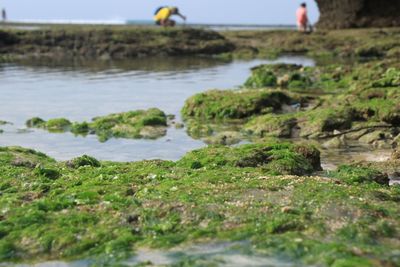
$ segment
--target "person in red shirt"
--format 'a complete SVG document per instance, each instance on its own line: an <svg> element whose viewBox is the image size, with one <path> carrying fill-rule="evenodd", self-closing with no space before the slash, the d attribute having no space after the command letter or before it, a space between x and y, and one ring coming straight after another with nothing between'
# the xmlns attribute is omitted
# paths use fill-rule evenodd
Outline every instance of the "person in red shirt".
<svg viewBox="0 0 400 267"><path fill-rule="evenodd" d="M298 30L302 32L306 32L309 24L309 21L307 13L307 7L306 3L302 3L296 13Z"/></svg>

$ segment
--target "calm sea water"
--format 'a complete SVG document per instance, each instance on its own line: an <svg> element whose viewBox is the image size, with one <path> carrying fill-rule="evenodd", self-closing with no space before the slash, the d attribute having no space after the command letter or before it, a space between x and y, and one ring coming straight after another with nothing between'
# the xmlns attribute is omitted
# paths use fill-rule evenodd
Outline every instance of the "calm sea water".
<svg viewBox="0 0 400 267"><path fill-rule="evenodd" d="M180 121L179 114L185 100L192 95L210 89L232 89L242 85L250 73L250 68L260 64L281 62L302 64L309 66L315 64L312 60L302 57L283 57L274 61L262 60L225 62L216 60L200 58L162 59L143 59L115 62L98 61L94 62L81 61L67 62L21 62L17 64L0 64L0 120L10 121L14 125L0 126L5 131L0 136L0 146L10 146L15 145L37 149L59 160L65 160L84 154L88 154L102 160L125 161L160 158L174 160L178 159L188 151L204 146L203 142L189 138L184 129L178 130L171 127L165 137L155 140L112 139L105 143L100 143L96 136L76 137L71 133L55 134L40 130L25 131L25 120L36 116L46 119L64 117L74 121L89 120L93 117L132 110L157 107L169 114L175 114Z"/></svg>

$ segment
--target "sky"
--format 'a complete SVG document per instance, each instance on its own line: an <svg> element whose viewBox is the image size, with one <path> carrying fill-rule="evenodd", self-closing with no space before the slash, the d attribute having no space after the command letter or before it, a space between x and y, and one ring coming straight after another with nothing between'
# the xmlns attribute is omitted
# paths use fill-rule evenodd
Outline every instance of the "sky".
<svg viewBox="0 0 400 267"><path fill-rule="evenodd" d="M307 2L309 7L309 14L311 22L316 22L318 18L318 10L314 0L218 0L103 0L0 0L0 6L6 8L9 20L96 20L100 21L117 20L148 20L152 18L155 9L160 6L178 6L183 14L187 15L188 22L195 23L271 24L295 24L295 11L301 2Z"/></svg>

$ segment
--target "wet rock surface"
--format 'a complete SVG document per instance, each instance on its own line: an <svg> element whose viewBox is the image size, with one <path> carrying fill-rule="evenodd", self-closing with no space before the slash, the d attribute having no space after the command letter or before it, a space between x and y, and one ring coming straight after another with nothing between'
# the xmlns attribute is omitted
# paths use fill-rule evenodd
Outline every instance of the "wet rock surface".
<svg viewBox="0 0 400 267"><path fill-rule="evenodd" d="M77 57L107 59L115 59L134 58L148 56L168 56L199 55L203 54L212 55L232 51L235 46L218 33L212 31L197 29L161 29L141 27L101 26L89 26L85 27L65 26L52 26L29 31L19 30L0 30L0 54L8 54L17 57L37 57L64 58Z"/></svg>
<svg viewBox="0 0 400 267"><path fill-rule="evenodd" d="M356 143L371 147L398 147L400 66L397 60L388 58L398 46L397 29L384 29L353 32L322 32L308 36L290 32L272 32L267 35L249 33L249 40L256 43L274 36L264 44L279 53L287 51L320 54L331 50L330 55L381 57L370 61L318 66L309 68L293 65L265 65L255 68L241 90L213 90L190 97L182 110L189 135L215 145L189 152L177 162L154 160L126 163L101 161L89 156L78 157L66 162L58 162L40 152L16 147L0 148L0 262L62 259L69 260L89 258L94 266L113 266L130 257L141 247L170 248L205 240L219 241L247 240L250 253L258 252L264 256L279 255L299 265L304 264L320 266L399 266L398 248L399 232L399 187L395 185L400 167L395 151L392 161L388 157L380 162L350 162L326 172L321 172L321 153L316 147L324 143L327 150L342 149ZM157 108L109 115L78 123L61 118L46 121L39 118L28 120L27 126L58 132L70 131L76 134L96 134L104 141L112 137L131 138L155 138L164 134L170 118ZM260 45L245 47L246 34L228 33L229 41L236 38L237 50L259 55L267 51ZM82 48L85 55L96 57L109 55ZM182 266L203 265L204 261L183 260ZM4 35L3 44L11 47L17 40ZM255 143L239 146L226 146L243 140ZM166 31L169 40L180 31ZM381 37L379 42L368 42ZM284 142L276 138L288 138ZM50 44L39 44L43 48Z"/></svg>
<svg viewBox="0 0 400 267"><path fill-rule="evenodd" d="M226 241L247 240L247 250L254 247L261 258L280 255L297 266L307 263L325 266L336 266L341 263L351 266L385 266L389 263L395 266L398 262L392 253L397 246L399 221L399 188L387 186L388 177L375 168L362 166L343 166L326 178L306 176L281 175L298 173L305 174L320 169L319 151L312 147L279 142L254 145L247 145L231 148L224 146L215 146L191 152L177 162L155 160L128 163L100 162L93 158L86 156L74 159L70 162L57 162L43 154L32 150L15 147L0 147L0 169L2 176L0 183L0 202L3 208L0 223L0 258L1 262L28 261L39 258L50 262L54 259L61 260L88 259L81 263L99 266L121 264L131 257L140 247L173 248L181 245L186 247L201 240ZM15 165L15 160L37 162L36 168L22 164ZM205 263L204 259L190 259L188 265ZM299 254L299 246L306 248L306 252ZM179 262L186 265L188 259L182 257ZM354 254L355 247L359 253Z"/></svg>
<svg viewBox="0 0 400 267"><path fill-rule="evenodd" d="M89 134L96 134L101 142L104 142L111 138L146 139L156 139L165 136L166 134L168 123L168 116L162 111L155 108L145 110L139 110L121 113L112 114L105 116L93 118L92 122L71 122L67 119L63 118L51 119L47 121L37 117L27 120L26 126L30 128L36 128L48 130L50 132L71 132L77 135L85 136Z"/></svg>
<svg viewBox="0 0 400 267"><path fill-rule="evenodd" d="M316 0L321 14L317 27L330 29L345 28L372 27L387 27L400 26L400 19L398 16L400 9L400 1L396 0L384 0L380 1L368 0L354 0L350 1L344 0L336 0L332 1L328 0Z"/></svg>

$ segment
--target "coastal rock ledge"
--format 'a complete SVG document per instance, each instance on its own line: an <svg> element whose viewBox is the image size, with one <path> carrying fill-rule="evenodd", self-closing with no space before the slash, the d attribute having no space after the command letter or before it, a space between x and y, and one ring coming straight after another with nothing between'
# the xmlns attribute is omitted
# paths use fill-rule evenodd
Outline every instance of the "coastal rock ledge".
<svg viewBox="0 0 400 267"><path fill-rule="evenodd" d="M320 10L321 15L318 24L319 28L330 29L350 28L373 27L389 27L400 26L400 0L332 0L316 0Z"/></svg>

